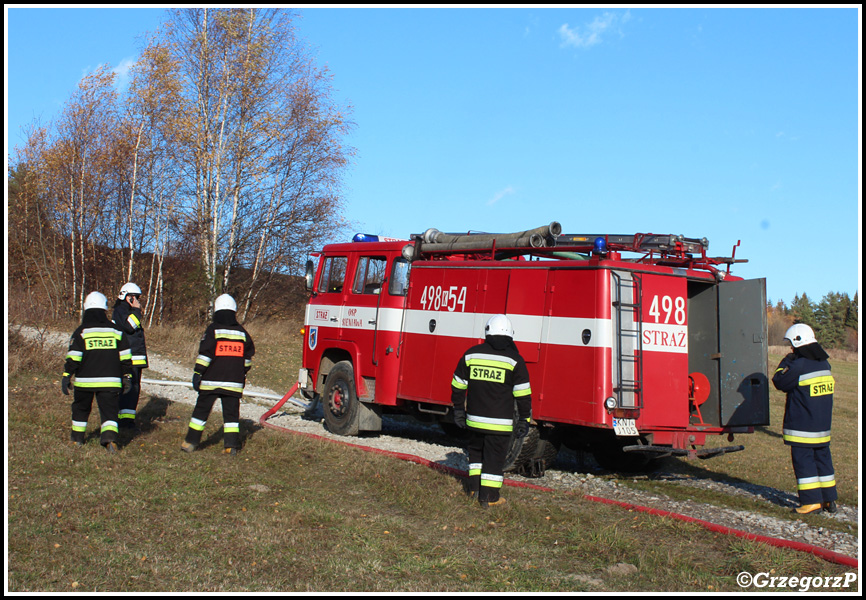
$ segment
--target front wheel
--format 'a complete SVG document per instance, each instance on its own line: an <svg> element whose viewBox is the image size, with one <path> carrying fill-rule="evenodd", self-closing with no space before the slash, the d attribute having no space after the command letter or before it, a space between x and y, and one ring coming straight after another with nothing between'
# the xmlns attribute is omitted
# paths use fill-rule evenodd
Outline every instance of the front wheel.
<svg viewBox="0 0 866 600"><path fill-rule="evenodd" d="M322 395L324 419L328 430L338 435L355 436L359 434L359 400L356 393L353 368L349 361L341 361L334 365L326 378Z"/></svg>

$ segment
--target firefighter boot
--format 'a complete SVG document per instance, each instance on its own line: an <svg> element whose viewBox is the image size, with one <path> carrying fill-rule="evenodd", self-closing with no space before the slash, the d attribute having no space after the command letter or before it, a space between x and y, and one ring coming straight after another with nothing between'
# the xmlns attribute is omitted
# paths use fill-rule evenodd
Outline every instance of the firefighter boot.
<svg viewBox="0 0 866 600"><path fill-rule="evenodd" d="M104 446L107 453L112 454L117 453L118 451L118 445L113 441L106 443Z"/></svg>
<svg viewBox="0 0 866 600"><path fill-rule="evenodd" d="M240 449L232 447L228 447L224 449L223 453L230 456L235 456L238 454L239 450Z"/></svg>
<svg viewBox="0 0 866 600"><path fill-rule="evenodd" d="M493 506L503 506L506 502L506 498L501 497L494 501L481 501L480 504L482 508L487 508Z"/></svg>
<svg viewBox="0 0 866 600"><path fill-rule="evenodd" d="M191 453L195 451L197 447L197 445L184 441L181 446L181 450L187 453Z"/></svg>
<svg viewBox="0 0 866 600"><path fill-rule="evenodd" d="M824 511L833 514L831 513L836 513L838 509L837 510L836 502L834 501L827 501L829 502L824 502L822 506Z"/></svg>
<svg viewBox="0 0 866 600"><path fill-rule="evenodd" d="M819 503L815 504L802 505L794 509L795 512L802 515L809 514L823 510L823 505Z"/></svg>

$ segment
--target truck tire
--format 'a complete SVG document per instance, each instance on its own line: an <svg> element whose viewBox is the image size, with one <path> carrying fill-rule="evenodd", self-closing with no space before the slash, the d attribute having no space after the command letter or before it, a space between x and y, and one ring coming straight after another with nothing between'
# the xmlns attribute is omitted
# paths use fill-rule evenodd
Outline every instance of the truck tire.
<svg viewBox="0 0 866 600"><path fill-rule="evenodd" d="M334 365L326 378L321 398L325 422L328 430L333 433L346 436L357 436L359 432L359 400L356 392L353 368L350 361L341 361Z"/></svg>
<svg viewBox="0 0 866 600"><path fill-rule="evenodd" d="M516 471L528 465L536 453L539 440L539 431L537 427L530 426L528 433L523 439L517 438L516 434L512 431L509 448L503 468L504 472L509 472Z"/></svg>
<svg viewBox="0 0 866 600"><path fill-rule="evenodd" d="M546 469L552 466L556 459L560 448L560 440L549 431L535 426L531 426L521 446L517 447L516 440L512 438L512 445L506 458L506 466L505 471L515 472L528 477L540 477Z"/></svg>

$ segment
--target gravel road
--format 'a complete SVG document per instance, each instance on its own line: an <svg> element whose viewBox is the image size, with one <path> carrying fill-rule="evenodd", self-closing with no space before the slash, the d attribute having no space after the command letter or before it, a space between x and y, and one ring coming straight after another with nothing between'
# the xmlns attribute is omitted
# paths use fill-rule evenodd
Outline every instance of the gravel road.
<svg viewBox="0 0 866 600"><path fill-rule="evenodd" d="M831 530L811 523L816 519L805 517L795 520L780 519L752 512L721 507L690 500L675 500L663 494L632 490L623 479L616 480L601 476L607 472L600 469L589 456L562 449L553 466L540 478L531 479L509 474L506 478L551 488L557 491L577 493L664 510L755 534L808 544L856 558L860 544L858 535ZM437 463L465 471L467 467L465 448L443 433L438 426L420 423L409 417L383 416L383 431L380 435L351 438L331 434L324 427L320 406L305 416L303 409L287 402L268 422L279 427L394 452L415 455ZM751 499L756 503L769 503L785 507L797 506L797 498L792 493L754 484L733 484L708 478L690 477L661 471L629 479L650 479L674 486L710 489ZM150 368L142 374L145 380L165 380L187 382L191 377L191 365L181 365L149 352ZM142 395L156 395L171 401L194 405L197 395L191 388L177 385L165 385L143 382ZM258 424L260 417L277 401L246 397L241 405L241 417ZM823 515L852 525L853 530L858 531L859 511L854 507L840 505L836 515ZM45 343L60 344L64 353L69 337L61 334L45 334ZM285 391L275 391L248 385L247 391L281 397Z"/></svg>

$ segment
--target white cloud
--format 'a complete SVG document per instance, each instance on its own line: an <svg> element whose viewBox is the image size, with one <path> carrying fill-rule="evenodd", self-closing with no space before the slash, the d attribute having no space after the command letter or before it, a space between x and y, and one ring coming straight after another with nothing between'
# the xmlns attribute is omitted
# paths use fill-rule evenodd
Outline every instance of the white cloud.
<svg viewBox="0 0 866 600"><path fill-rule="evenodd" d="M514 194L516 191L510 185L496 193L487 203L488 206L492 206L499 201L505 196Z"/></svg>
<svg viewBox="0 0 866 600"><path fill-rule="evenodd" d="M120 90L126 89L130 79L130 73L132 68L135 63L135 58L125 58L116 66L111 70L116 74L115 86Z"/></svg>
<svg viewBox="0 0 866 600"><path fill-rule="evenodd" d="M621 38L623 34L621 26L631 20L630 10L620 14L605 12L601 15L596 17L592 22L580 27L571 28L566 22L558 30L563 46L571 46L579 48L587 48L602 43L603 37L613 32L617 32Z"/></svg>

